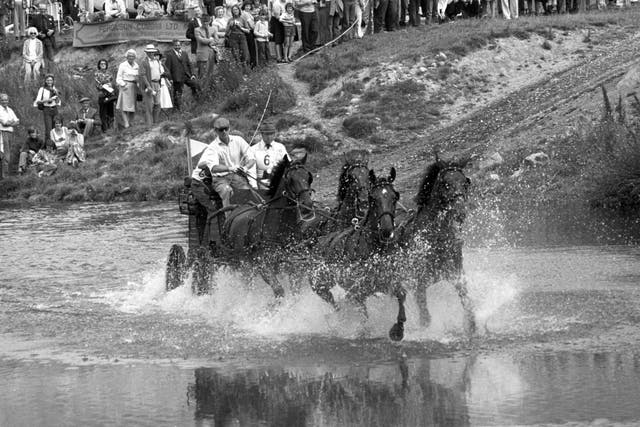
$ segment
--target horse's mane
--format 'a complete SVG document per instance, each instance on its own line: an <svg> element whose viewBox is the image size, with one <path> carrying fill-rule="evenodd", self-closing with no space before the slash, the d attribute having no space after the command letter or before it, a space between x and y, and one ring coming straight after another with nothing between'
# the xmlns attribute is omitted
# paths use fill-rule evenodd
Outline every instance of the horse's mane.
<svg viewBox="0 0 640 427"><path fill-rule="evenodd" d="M267 197L274 197L286 170L292 164L286 155L273 169L270 184L267 193Z"/></svg>
<svg viewBox="0 0 640 427"><path fill-rule="evenodd" d="M419 190L417 194L414 198L414 202L420 207L426 206L430 198L440 172L447 167L456 166L454 162L449 163L439 159L427 166L419 187Z"/></svg>
<svg viewBox="0 0 640 427"><path fill-rule="evenodd" d="M367 165L366 151L365 153L364 150L352 150L345 154L345 159L339 179L339 185L338 189L337 198L340 201L344 200L346 196L347 182L347 172L350 166L360 163Z"/></svg>

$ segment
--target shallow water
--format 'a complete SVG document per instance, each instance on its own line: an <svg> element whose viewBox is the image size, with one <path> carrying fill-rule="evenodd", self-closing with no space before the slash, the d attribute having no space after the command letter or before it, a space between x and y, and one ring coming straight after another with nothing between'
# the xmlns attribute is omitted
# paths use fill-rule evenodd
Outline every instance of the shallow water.
<svg viewBox="0 0 640 427"><path fill-rule="evenodd" d="M418 324L415 300L409 296L405 341L397 345L385 337L397 311L393 300L383 295L367 300L368 319L344 300L337 313L301 284L291 283L285 300L278 304L263 283L248 284L235 272L219 271L214 295L194 297L186 286L164 293L164 263L171 243L184 243L185 220L174 205L148 204L90 204L34 208L0 208L0 426L69 425L365 425L640 425L640 327L640 249L619 232L607 233L607 246L594 234L571 239L572 246L558 246L558 233L542 233L533 246L513 247L476 238L473 247L465 249L465 269L481 326L481 336L469 342L462 330L462 311L454 289L447 283L436 284L428 293L433 322L426 330Z"/></svg>

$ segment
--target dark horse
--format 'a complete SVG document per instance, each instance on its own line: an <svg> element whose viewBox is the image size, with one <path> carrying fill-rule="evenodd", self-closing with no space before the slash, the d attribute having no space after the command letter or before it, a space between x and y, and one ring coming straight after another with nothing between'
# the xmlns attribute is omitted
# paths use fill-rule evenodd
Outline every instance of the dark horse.
<svg viewBox="0 0 640 427"><path fill-rule="evenodd" d="M344 161L338 182L337 199L337 206L332 209L320 207L316 208L317 218L302 225L304 238L309 239L309 244L314 244L318 237L343 228L354 221L359 222L365 218L368 207L369 179L368 156L364 150L353 150L344 154Z"/></svg>
<svg viewBox="0 0 640 427"><path fill-rule="evenodd" d="M395 215L399 194L392 185L397 172L392 168L388 177L377 178L373 170L369 172L370 185L367 214L362 222L339 231L334 232L320 238L310 257L312 265L307 269L310 274L312 289L326 301L335 305L331 289L340 282L348 292L348 298L364 306L365 298L376 292L384 292L396 296L399 304L398 323L392 328L391 337L395 340L402 339L402 323L406 320L404 312L404 301L407 293L399 283L388 280L388 272L393 270L394 260L388 256L395 245L396 232Z"/></svg>
<svg viewBox="0 0 640 427"><path fill-rule="evenodd" d="M281 252L301 238L300 223L312 219L314 214L311 196L313 176L304 166L306 159L306 154L302 159L291 162L286 156L274 169L267 195L267 201L263 204L242 205L228 213L224 224L221 238L224 257L232 264L246 260L248 265L258 269L260 275L273 289L276 296L283 296L284 292L276 277L282 260L278 257Z"/></svg>
<svg viewBox="0 0 640 427"><path fill-rule="evenodd" d="M459 161L444 161L437 159L427 167L423 177L417 194L414 200L417 205L417 210L409 216L398 228L398 250L402 255L400 259L406 275L414 284L422 324L426 325L431 321L427 306L426 289L431 285L441 280L447 280L453 282L465 311L465 328L471 333L475 332L475 321L472 303L468 296L467 286L463 271L461 228L466 216L465 202L468 194L470 183L463 170L469 160Z"/></svg>

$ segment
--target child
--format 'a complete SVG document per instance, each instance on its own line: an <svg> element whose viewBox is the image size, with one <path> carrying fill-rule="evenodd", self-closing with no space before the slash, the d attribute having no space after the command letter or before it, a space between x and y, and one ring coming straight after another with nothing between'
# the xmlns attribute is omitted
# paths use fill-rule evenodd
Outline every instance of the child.
<svg viewBox="0 0 640 427"><path fill-rule="evenodd" d="M261 12L255 25L254 32L255 39L257 43L257 53L258 63L261 65L267 65L269 61L269 47L268 45L269 39L272 35L268 28L268 14L264 12Z"/></svg>
<svg viewBox="0 0 640 427"><path fill-rule="evenodd" d="M294 11L292 3L287 3L285 6L285 11L281 15L279 19L282 23L284 27L284 43L283 62L292 62L291 50L293 43L296 29L295 24Z"/></svg>

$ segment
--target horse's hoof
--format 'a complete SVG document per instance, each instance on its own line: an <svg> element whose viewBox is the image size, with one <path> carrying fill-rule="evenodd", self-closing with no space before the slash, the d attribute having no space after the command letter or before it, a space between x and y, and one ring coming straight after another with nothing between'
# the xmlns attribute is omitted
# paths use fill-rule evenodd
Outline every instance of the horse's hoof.
<svg viewBox="0 0 640 427"><path fill-rule="evenodd" d="M403 339L404 335L404 328L403 323L395 323L389 332L389 336L392 341L400 341Z"/></svg>

